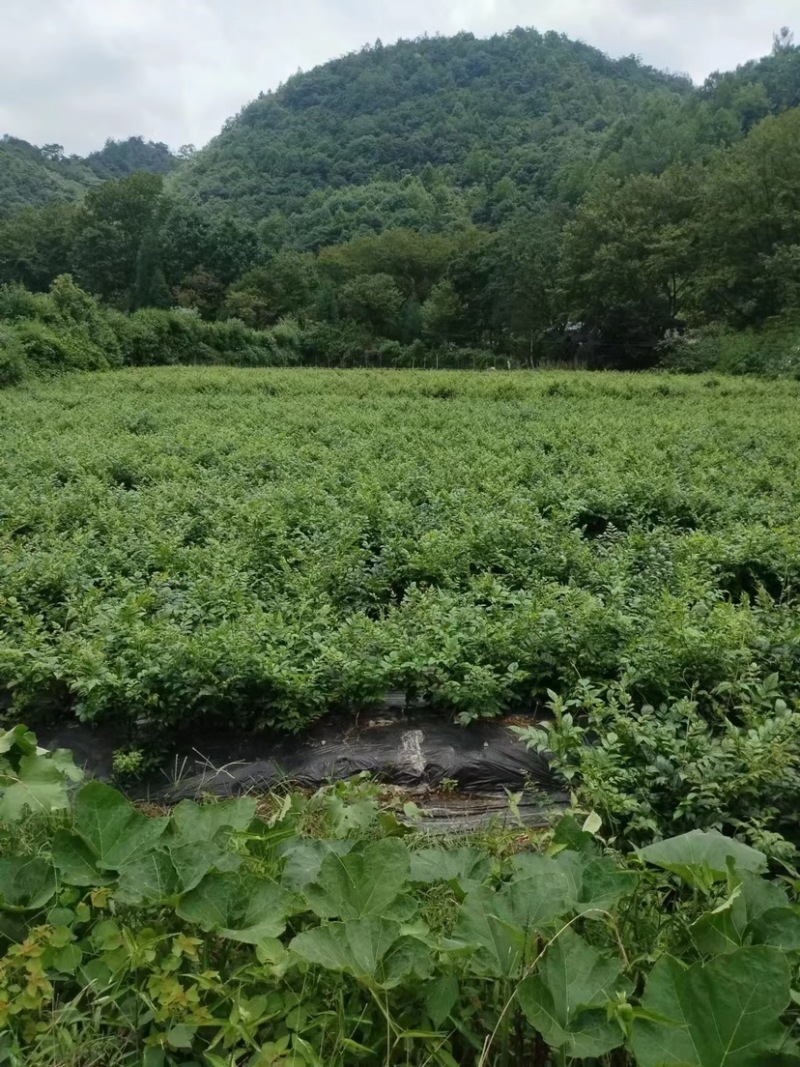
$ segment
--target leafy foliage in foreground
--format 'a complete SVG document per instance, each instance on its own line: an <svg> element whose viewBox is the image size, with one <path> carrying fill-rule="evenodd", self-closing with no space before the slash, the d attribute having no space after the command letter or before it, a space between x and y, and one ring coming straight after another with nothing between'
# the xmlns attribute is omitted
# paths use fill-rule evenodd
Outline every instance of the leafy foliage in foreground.
<svg viewBox="0 0 800 1067"><path fill-rule="evenodd" d="M0 1064L16 1067L62 1062L91 1063L99 1048L118 1067L341 1067L361 1063L493 1067L525 1062L547 1065L741 1067L800 1064L794 990L800 961L800 913L793 879L769 879L765 855L711 830L660 841L625 860L603 848L594 814L581 826L569 815L536 842L526 831L442 849L379 804L377 790L365 783L272 800L259 819L251 797L203 805L184 800L170 815L146 817L108 785L92 781L79 788L66 815L44 815L40 808L4 813L0 830ZM3 748L24 758L35 739L21 727L2 737ZM44 756L67 784L66 756Z"/></svg>

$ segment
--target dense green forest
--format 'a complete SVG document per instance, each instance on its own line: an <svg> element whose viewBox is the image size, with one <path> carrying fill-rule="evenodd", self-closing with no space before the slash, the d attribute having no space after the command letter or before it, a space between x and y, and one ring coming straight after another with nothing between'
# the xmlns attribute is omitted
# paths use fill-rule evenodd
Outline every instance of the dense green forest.
<svg viewBox="0 0 800 1067"><path fill-rule="evenodd" d="M88 189L107 179L118 179L137 172L167 174L178 166L180 159L163 143L146 142L142 137L131 137L123 141L107 140L103 148L83 158L75 155L66 156L62 144L49 144L39 148L21 139L6 135L0 141L0 218L7 218L25 208L41 206L53 202L80 200Z"/></svg>
<svg viewBox="0 0 800 1067"><path fill-rule="evenodd" d="M0 283L43 293L64 273L113 311L187 309L206 324L235 320L253 332L282 326L309 362L469 365L531 365L551 361L629 368L664 363L688 369L787 371L799 368L797 314L800 289L800 51L787 29L776 35L771 55L695 86L685 78L652 70L633 57L617 60L557 34L518 29L485 41L466 34L371 46L302 75L248 105L205 150L178 153L137 138L114 143L82 160L6 138L1 150ZM6 347L22 316L6 314ZM4 306L31 307L30 302L7 295Z"/></svg>

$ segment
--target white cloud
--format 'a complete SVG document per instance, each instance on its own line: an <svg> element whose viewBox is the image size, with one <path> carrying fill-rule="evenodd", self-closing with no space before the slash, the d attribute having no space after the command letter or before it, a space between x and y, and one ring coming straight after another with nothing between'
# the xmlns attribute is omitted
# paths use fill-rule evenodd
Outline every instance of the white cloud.
<svg viewBox="0 0 800 1067"><path fill-rule="evenodd" d="M56 141L79 153L101 146L107 136L122 137L135 133L176 146L186 142L203 143L217 132L223 121L261 91L272 88L299 68L305 69L380 38L387 44L399 37L466 29L482 36L522 25L565 32L615 55L638 54L651 65L689 73L699 81L714 69L725 69L769 51L772 32L791 21L796 0L538 0L408 0L402 5L365 0L59 0L2 0L2 35L0 39L0 129L39 143Z"/></svg>

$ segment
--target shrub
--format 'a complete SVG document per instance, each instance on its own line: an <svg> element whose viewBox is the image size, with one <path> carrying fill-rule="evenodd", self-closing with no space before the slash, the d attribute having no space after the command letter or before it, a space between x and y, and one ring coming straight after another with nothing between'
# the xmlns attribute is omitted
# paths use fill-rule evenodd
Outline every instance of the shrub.
<svg viewBox="0 0 800 1067"><path fill-rule="evenodd" d="M66 370L92 370L109 369L110 365L105 353L93 343L83 331L57 330L37 321L25 321L17 324L14 328L16 339L25 359L33 369L49 373L56 373Z"/></svg>
<svg viewBox="0 0 800 1067"><path fill-rule="evenodd" d="M0 330L0 387L10 386L18 383L29 373L29 366L25 357L25 352L15 332L12 328L7 327Z"/></svg>
<svg viewBox="0 0 800 1067"><path fill-rule="evenodd" d="M190 312L146 308L135 312L128 317L123 316L115 317L114 322L116 330L122 328L118 337L125 363L136 365L161 365L193 362L195 350L199 344L203 326L199 317Z"/></svg>
<svg viewBox="0 0 800 1067"><path fill-rule="evenodd" d="M668 369L685 373L712 371L735 375L766 375L797 374L800 370L800 325L790 320L785 319L772 322L760 330L735 331L717 324L691 331L680 338L671 341L664 347L661 364Z"/></svg>

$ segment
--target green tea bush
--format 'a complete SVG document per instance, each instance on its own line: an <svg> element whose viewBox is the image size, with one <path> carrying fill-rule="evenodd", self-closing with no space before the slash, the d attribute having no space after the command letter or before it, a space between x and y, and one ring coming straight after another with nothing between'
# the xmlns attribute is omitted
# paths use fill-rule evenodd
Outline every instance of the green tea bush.
<svg viewBox="0 0 800 1067"><path fill-rule="evenodd" d="M581 802L597 811L620 845L644 844L653 839L700 828L739 834L770 855L792 861L799 841L795 814L800 803L800 740L796 730L797 700L791 708L783 698L777 676L760 679L753 675L736 685L724 684L715 692L653 706L636 704L625 682L601 690L585 681L567 698L550 693L552 719L537 727L516 729L532 748L546 752L565 781L579 792Z"/></svg>
<svg viewBox="0 0 800 1067"><path fill-rule="evenodd" d="M799 384L694 378L642 376L541 373L521 375L168 367L71 378L0 397L0 619L0 682L16 715L53 714L146 723L157 731L203 722L300 730L324 714L371 705L393 689L403 689L462 721L535 707L552 690L567 698L580 677L599 687L625 682L636 707L669 705L728 684L737 700L749 678L778 675L782 697L791 707L800 689L797 601L800 576L800 494L795 473L800 437L795 411ZM233 324L229 336L247 344L247 328Z"/></svg>
<svg viewBox="0 0 800 1067"><path fill-rule="evenodd" d="M0 321L13 323L22 320L44 319L49 305L48 297L43 294L34 294L19 284L0 285Z"/></svg>

